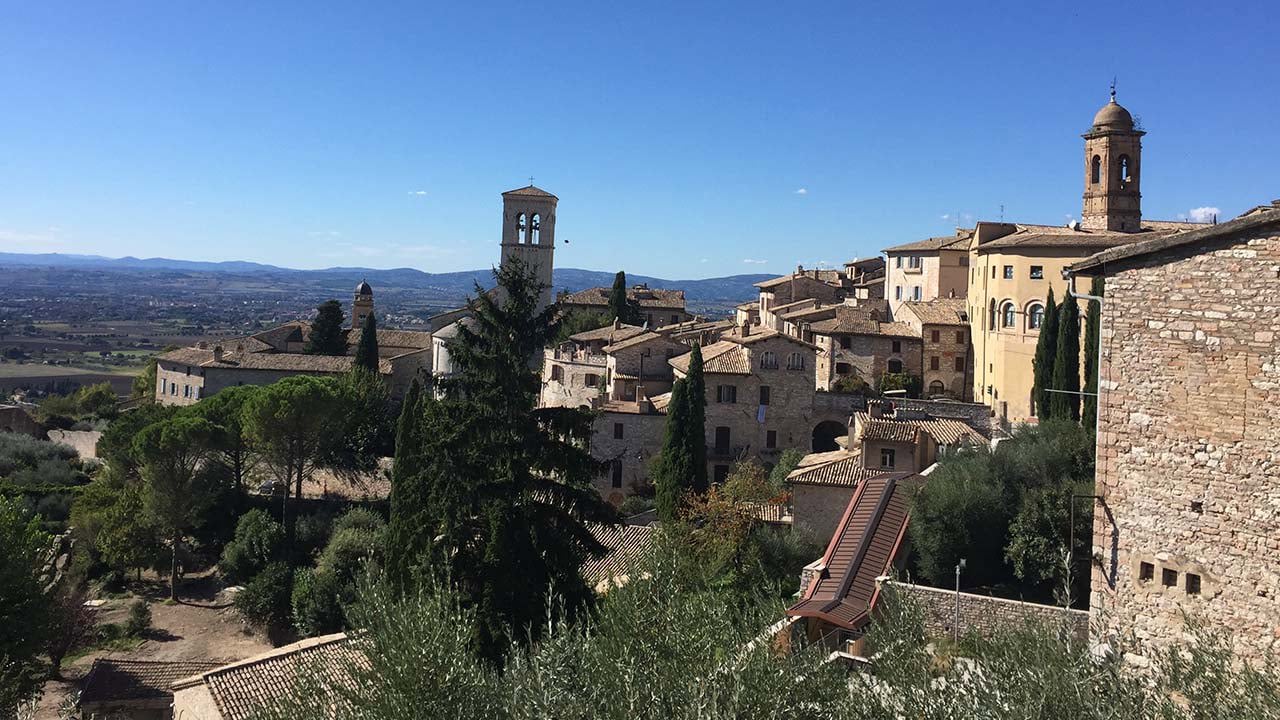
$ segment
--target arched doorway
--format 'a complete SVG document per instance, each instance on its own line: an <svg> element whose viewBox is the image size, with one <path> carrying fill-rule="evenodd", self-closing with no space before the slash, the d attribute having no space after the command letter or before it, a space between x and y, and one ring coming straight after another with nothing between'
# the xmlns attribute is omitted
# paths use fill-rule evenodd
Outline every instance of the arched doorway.
<svg viewBox="0 0 1280 720"><path fill-rule="evenodd" d="M847 435L848 429L841 423L829 420L819 423L814 429L812 435L812 452L828 452L838 450L839 446L836 442L836 438Z"/></svg>

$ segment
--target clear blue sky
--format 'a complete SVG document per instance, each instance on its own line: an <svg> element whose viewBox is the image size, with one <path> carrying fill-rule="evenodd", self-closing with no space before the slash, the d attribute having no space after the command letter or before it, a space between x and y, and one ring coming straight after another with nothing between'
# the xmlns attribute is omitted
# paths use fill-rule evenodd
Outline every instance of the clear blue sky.
<svg viewBox="0 0 1280 720"><path fill-rule="evenodd" d="M1145 122L1144 216L1164 220L1213 206L1226 218L1280 195L1280 162L1277 18L1267 4L1152 3L1015 3L999 9L983 3L402 3L72 3L3 1L0 13L0 251L47 251L217 260L244 259L297 267L408 266L434 272L489 267L497 258L501 191L534 182L559 196L557 265L685 278L772 271L872 254L891 244L952 231L950 217L1015 220L1058 223L1080 212L1083 133L1117 75L1120 101Z"/></svg>

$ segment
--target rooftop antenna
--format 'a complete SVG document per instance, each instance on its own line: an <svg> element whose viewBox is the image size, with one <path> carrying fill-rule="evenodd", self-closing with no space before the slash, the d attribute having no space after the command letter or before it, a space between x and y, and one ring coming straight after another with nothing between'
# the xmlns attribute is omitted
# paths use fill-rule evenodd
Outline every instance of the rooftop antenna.
<svg viewBox="0 0 1280 720"><path fill-rule="evenodd" d="M1000 204L1000 222L1003 223L1004 221L1004 212L1005 208L1004 203Z"/></svg>
<svg viewBox="0 0 1280 720"><path fill-rule="evenodd" d="M534 182L534 177L530 175L529 180L529 186L533 188ZM1114 91L1113 94L1114 96Z"/></svg>
<svg viewBox="0 0 1280 720"><path fill-rule="evenodd" d="M1110 87L1110 99L1113 104L1116 100L1116 78L1114 75Z"/></svg>

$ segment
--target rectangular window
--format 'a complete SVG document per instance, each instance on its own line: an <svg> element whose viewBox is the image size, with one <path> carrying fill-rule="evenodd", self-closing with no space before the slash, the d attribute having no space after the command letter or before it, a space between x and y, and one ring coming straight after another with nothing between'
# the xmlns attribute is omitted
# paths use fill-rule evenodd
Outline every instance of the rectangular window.
<svg viewBox="0 0 1280 720"><path fill-rule="evenodd" d="M964 356L958 356L954 358L954 367L955 371L960 372L964 372L966 363Z"/></svg>
<svg viewBox="0 0 1280 720"><path fill-rule="evenodd" d="M775 449L777 446L777 432L774 430L769 430L766 434L766 449Z"/></svg>
<svg viewBox="0 0 1280 720"><path fill-rule="evenodd" d="M850 336L841 336L839 340L840 346L843 349L850 349L851 347L852 341Z"/></svg>
<svg viewBox="0 0 1280 720"><path fill-rule="evenodd" d="M891 343L891 353L901 353L901 341L897 340L893 340Z"/></svg>
<svg viewBox="0 0 1280 720"><path fill-rule="evenodd" d="M760 386L759 391L759 405L769 405L771 397L770 388L769 386Z"/></svg>
<svg viewBox="0 0 1280 720"><path fill-rule="evenodd" d="M679 316L675 314L671 315L671 323L674 324L678 324L679 322Z"/></svg>
<svg viewBox="0 0 1280 720"><path fill-rule="evenodd" d="M1178 574L1176 570L1165 568L1162 571L1162 585L1166 587L1176 587Z"/></svg>
<svg viewBox="0 0 1280 720"><path fill-rule="evenodd" d="M996 266L992 265L991 268L991 278L994 279L996 278L996 273L997 271Z"/></svg>
<svg viewBox="0 0 1280 720"><path fill-rule="evenodd" d="M717 385L717 402L722 403L736 403L736 391L737 389L735 385Z"/></svg>
<svg viewBox="0 0 1280 720"><path fill-rule="evenodd" d="M910 256L908 259L908 267L912 269L919 269L921 266L921 258L918 256Z"/></svg>
<svg viewBox="0 0 1280 720"><path fill-rule="evenodd" d="M1012 265L1005 265L1003 268L1003 279L1013 279L1014 275L1014 269Z"/></svg>
<svg viewBox="0 0 1280 720"><path fill-rule="evenodd" d="M730 469L728 465L715 465L713 472L713 481L717 484L723 484L727 479Z"/></svg>
<svg viewBox="0 0 1280 720"><path fill-rule="evenodd" d="M1146 562L1141 562L1139 568L1139 580L1145 582L1153 581L1154 575L1154 564Z"/></svg>
<svg viewBox="0 0 1280 720"><path fill-rule="evenodd" d="M1043 279L1043 266L1030 266L1030 278L1036 280Z"/></svg>
<svg viewBox="0 0 1280 720"><path fill-rule="evenodd" d="M624 439L624 427L623 423L614 423L613 431L613 435L614 439Z"/></svg>
<svg viewBox="0 0 1280 720"><path fill-rule="evenodd" d="M902 300L902 286L895 286L895 300Z"/></svg>
<svg viewBox="0 0 1280 720"><path fill-rule="evenodd" d="M913 286L913 299L919 302L922 298L922 292L920 286Z"/></svg>
<svg viewBox="0 0 1280 720"><path fill-rule="evenodd" d="M621 459L614 459L611 464L611 486L614 488L622 488L623 471Z"/></svg>
<svg viewBox="0 0 1280 720"><path fill-rule="evenodd" d="M965 345L965 335L964 331L957 331L955 334L955 340L956 344L961 345Z"/></svg>
<svg viewBox="0 0 1280 720"><path fill-rule="evenodd" d="M902 256L895 257L895 267L899 269L903 267L903 260Z"/></svg>
<svg viewBox="0 0 1280 720"><path fill-rule="evenodd" d="M895 466L896 454L896 450L891 448L882 448L880 452L881 465L879 466L883 469L893 469Z"/></svg>
<svg viewBox="0 0 1280 720"><path fill-rule="evenodd" d="M1191 573L1187 573L1185 577L1185 590L1187 595L1199 595L1201 592L1201 577L1197 574Z"/></svg>
<svg viewBox="0 0 1280 720"><path fill-rule="evenodd" d="M936 371L940 369L940 358L937 356L930 356L930 370Z"/></svg>
<svg viewBox="0 0 1280 720"><path fill-rule="evenodd" d="M936 343L940 342L940 330L932 330L930 335L931 339L931 342Z"/></svg>
<svg viewBox="0 0 1280 720"><path fill-rule="evenodd" d="M966 254L959 257L959 266L969 266L969 258Z"/></svg>
<svg viewBox="0 0 1280 720"><path fill-rule="evenodd" d="M724 456L729 453L731 438L731 431L729 427L725 426L720 426L715 429L715 436L714 446L717 454Z"/></svg>

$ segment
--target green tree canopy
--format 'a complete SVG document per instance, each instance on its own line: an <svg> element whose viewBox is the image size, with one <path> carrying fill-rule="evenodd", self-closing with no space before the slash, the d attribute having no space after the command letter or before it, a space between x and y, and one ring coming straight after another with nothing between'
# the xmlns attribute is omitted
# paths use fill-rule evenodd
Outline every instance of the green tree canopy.
<svg viewBox="0 0 1280 720"><path fill-rule="evenodd" d="M609 315L624 323L639 325L642 319L639 306L636 302L628 298L627 291L627 279L624 271L617 271L609 298Z"/></svg>
<svg viewBox="0 0 1280 720"><path fill-rule="evenodd" d="M1051 393L1050 403L1051 417L1076 421L1080 420L1080 397L1077 393L1080 389L1080 326L1078 305L1075 296L1068 294L1059 307L1058 334L1052 382L1052 388L1059 391Z"/></svg>
<svg viewBox="0 0 1280 720"><path fill-rule="evenodd" d="M328 300L317 307L317 314L313 321L304 351L309 354L333 355L338 356L345 355L347 351L347 342L344 316L341 306L337 300Z"/></svg>
<svg viewBox="0 0 1280 720"><path fill-rule="evenodd" d="M689 412L689 406L685 398L688 391L687 379L679 379L674 383L669 402L662 449L654 465L652 472L654 478L656 507L659 518L668 523L678 520L684 497L690 490L694 473L694 459L688 436L693 432Z"/></svg>
<svg viewBox="0 0 1280 720"><path fill-rule="evenodd" d="M354 365L374 373L378 372L379 360L377 334L377 325L374 313L370 312L365 318L356 351Z"/></svg>
<svg viewBox="0 0 1280 720"><path fill-rule="evenodd" d="M255 447L250 442L244 428L244 413L246 405L262 390L259 386L246 385L225 388L184 411L207 420L216 427L213 448L215 452L214 459L225 468L237 489L243 491L247 483L248 476L259 460Z"/></svg>
<svg viewBox="0 0 1280 720"><path fill-rule="evenodd" d="M1098 364L1100 344L1101 309L1099 301L1089 301L1087 312L1084 357L1085 390L1087 394L1083 396L1082 425L1091 433L1095 432L1098 406L1099 370ZM1090 294L1101 298L1104 293L1104 279L1097 277L1092 280Z"/></svg>
<svg viewBox="0 0 1280 720"><path fill-rule="evenodd" d="M18 703L25 702L39 689L42 678L38 675L38 658L47 634L48 604L41 581L51 543L50 537L40 530L38 518L25 512L18 501L0 495L0 702L0 717L11 717Z"/></svg>
<svg viewBox="0 0 1280 720"><path fill-rule="evenodd" d="M1052 287L1049 287L1042 324L1040 328L1033 363L1033 393L1036 416L1042 420L1052 418L1050 401L1053 394L1046 391L1053 386L1053 374L1057 351L1057 336L1058 314Z"/></svg>

